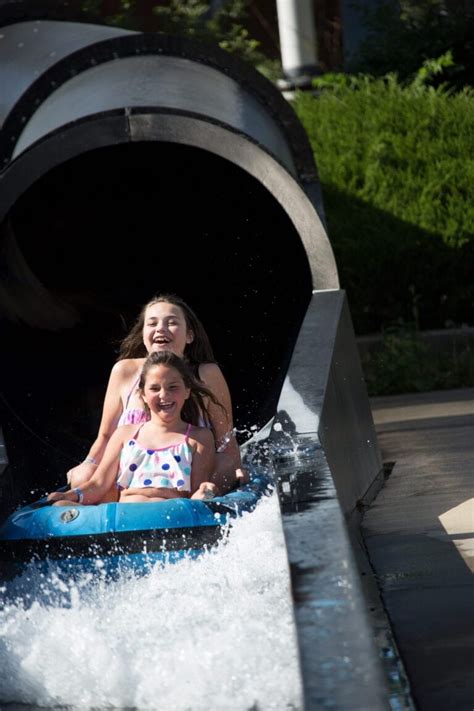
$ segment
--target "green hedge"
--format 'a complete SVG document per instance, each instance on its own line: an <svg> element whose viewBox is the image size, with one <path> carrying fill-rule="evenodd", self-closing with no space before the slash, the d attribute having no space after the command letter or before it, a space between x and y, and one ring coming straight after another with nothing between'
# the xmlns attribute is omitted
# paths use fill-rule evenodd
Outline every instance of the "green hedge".
<svg viewBox="0 0 474 711"><path fill-rule="evenodd" d="M448 347L436 346L436 341L430 345L415 328L406 324L399 324L384 331L379 345L363 351L361 360L369 396L411 392L423 392L433 390L467 387L474 387L474 350L470 341L451 334Z"/></svg>
<svg viewBox="0 0 474 711"><path fill-rule="evenodd" d="M426 87L426 79L437 62L427 63L410 84L402 86L393 74L379 79L363 76L332 75L317 80L317 93L297 93L293 105L310 138L321 179L329 233L336 257L342 286L347 292L356 331L360 334L381 330L402 319L424 329L473 322L474 306L474 92L467 90L454 94L441 87Z"/></svg>

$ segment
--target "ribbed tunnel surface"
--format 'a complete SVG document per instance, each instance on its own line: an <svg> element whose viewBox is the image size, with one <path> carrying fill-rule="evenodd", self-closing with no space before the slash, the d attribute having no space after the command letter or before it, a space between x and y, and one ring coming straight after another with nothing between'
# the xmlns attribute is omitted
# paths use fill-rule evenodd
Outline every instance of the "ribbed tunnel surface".
<svg viewBox="0 0 474 711"><path fill-rule="evenodd" d="M0 47L7 87L2 108L2 171L0 175L1 259L3 285L0 291L2 354L3 360L1 417L10 461L25 494L63 480L64 471L83 456L96 432L108 373L116 357L117 347L144 303L158 292L175 292L188 301L202 319L231 389L240 441L273 417L294 344L314 287L337 286L337 272L318 209L318 180L312 156L298 120L278 93L252 70L242 69L225 54L174 38L147 35L86 24L24 21L5 26Z"/></svg>

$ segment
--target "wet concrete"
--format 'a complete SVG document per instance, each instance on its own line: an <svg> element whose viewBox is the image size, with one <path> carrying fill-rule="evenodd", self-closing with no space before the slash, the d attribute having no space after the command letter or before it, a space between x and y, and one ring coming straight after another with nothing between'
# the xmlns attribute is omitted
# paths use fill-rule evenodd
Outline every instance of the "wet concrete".
<svg viewBox="0 0 474 711"><path fill-rule="evenodd" d="M362 531L370 560L375 572L397 644L409 677L413 698L420 711L472 711L474 704L474 491L472 474L474 453L474 389L461 390L373 399L371 405L383 459L394 464L390 476L362 520Z"/></svg>

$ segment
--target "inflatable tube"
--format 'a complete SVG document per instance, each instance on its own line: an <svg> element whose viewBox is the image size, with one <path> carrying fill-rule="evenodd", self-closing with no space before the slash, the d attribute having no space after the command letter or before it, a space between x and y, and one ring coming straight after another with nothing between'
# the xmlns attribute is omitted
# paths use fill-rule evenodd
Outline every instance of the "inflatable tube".
<svg viewBox="0 0 474 711"><path fill-rule="evenodd" d="M226 535L232 520L255 509L262 496L272 493L272 480L267 473L253 471L250 483L226 495L205 502L188 499L172 499L164 502L127 504L111 503L92 506L50 506L45 498L22 507L9 516L0 529L0 565L8 578L23 571L25 564L35 561L65 561L69 570L83 571L92 567L99 559L108 572L125 566L144 571L157 562L175 562L185 556L195 557L214 545Z"/></svg>

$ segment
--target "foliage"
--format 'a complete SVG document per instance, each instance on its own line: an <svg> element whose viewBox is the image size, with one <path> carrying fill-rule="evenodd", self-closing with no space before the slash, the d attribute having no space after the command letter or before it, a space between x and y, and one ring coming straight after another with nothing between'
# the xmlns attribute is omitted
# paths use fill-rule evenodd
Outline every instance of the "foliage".
<svg viewBox="0 0 474 711"><path fill-rule="evenodd" d="M474 350L469 344L459 345L453 340L451 346L447 349L430 348L414 325L400 322L384 331L380 347L370 351L361 358L369 396L411 392L424 392L432 390L474 386Z"/></svg>
<svg viewBox="0 0 474 711"><path fill-rule="evenodd" d="M249 62L270 79L279 72L279 64L272 60L267 59L259 49L260 43L249 35L248 30L243 27L242 22L247 16L247 0L229 0L221 5L216 12L210 13L209 4L198 0L170 0L169 5L155 7L154 11L161 21L161 31L169 33L195 37L202 41L212 41L218 43L220 47L231 54L235 54L245 61Z"/></svg>
<svg viewBox="0 0 474 711"><path fill-rule="evenodd" d="M429 86L430 79L452 61L450 55L426 63L409 82L401 83L394 73L377 78L366 75L326 75L315 80L315 94L298 93L294 102L294 107L309 136L321 178L329 233L339 268L342 287L347 290L357 332L364 333L382 329L401 316L406 320L412 320L416 304L420 328L441 328L449 322L459 323L472 321L474 300L474 93L468 89L453 94L443 85Z"/></svg>
<svg viewBox="0 0 474 711"><path fill-rule="evenodd" d="M203 42L211 42L217 44L224 50L255 66L257 70L271 80L276 80L281 74L281 65L279 61L267 58L260 49L260 43L250 36L249 32L242 24L247 16L247 0L228 0L212 13L210 3L199 0L171 0L165 5L151 5L155 21L150 24L150 20L144 20L139 14L135 0L120 0L121 11L113 15L109 15L104 18L108 24L140 31L156 31L173 35L190 37ZM83 9L97 16L101 15L101 0L83 0Z"/></svg>
<svg viewBox="0 0 474 711"><path fill-rule="evenodd" d="M404 220L443 237L447 245L460 246L474 237L474 206L472 201L474 181L474 93L467 89L454 96L442 85L435 89L426 85L426 80L450 58L445 56L436 62L426 62L410 83L402 86L394 73L378 79L365 75L345 76L329 85L328 77L314 81L315 87L326 89L316 97L299 94L295 107L309 134L323 179L328 176L331 183L349 190L359 198Z"/></svg>
<svg viewBox="0 0 474 711"><path fill-rule="evenodd" d="M443 78L459 88L467 84L472 84L472 69L474 61L474 6L471 0L458 0L454 3L443 0L386 0L371 8L360 0L354 0L354 4L368 31L368 38L362 46L358 59L350 70L383 75L395 68L402 78L406 78L413 73L422 62L432 57L441 55L451 50L455 60Z"/></svg>
<svg viewBox="0 0 474 711"><path fill-rule="evenodd" d="M104 12L103 7L103 0L82 0L81 5L82 10L90 16L95 17L102 22L111 25L137 31L148 31L142 19L138 13L136 6L135 0L119 0L120 11L113 13Z"/></svg>

